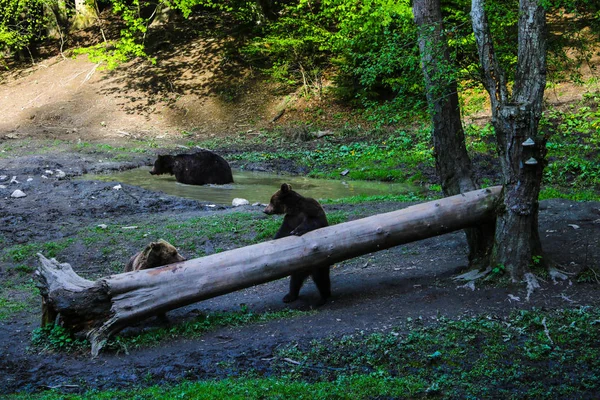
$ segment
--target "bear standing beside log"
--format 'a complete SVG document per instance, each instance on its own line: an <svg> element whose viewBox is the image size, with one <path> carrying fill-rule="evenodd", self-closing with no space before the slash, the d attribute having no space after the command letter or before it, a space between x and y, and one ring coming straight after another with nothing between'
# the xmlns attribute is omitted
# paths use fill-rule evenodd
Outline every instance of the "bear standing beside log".
<svg viewBox="0 0 600 400"><path fill-rule="evenodd" d="M159 155L155 162L150 174L155 175L159 175L167 173L175 176L177 182L194 185L217 184L225 184L234 182L230 166L222 157L208 150L203 149L191 154L167 155Z"/></svg>
<svg viewBox="0 0 600 400"><path fill-rule="evenodd" d="M291 184L283 183L281 187L271 198L269 205L263 210L267 215L278 214L285 214L282 225L276 234L275 239L293 235L300 236L310 231L328 226L326 215L320 204L314 199L305 197L292 190ZM321 297L317 305L323 305L331 294L330 273L330 265L319 265L303 271L296 272L291 275L289 292L282 300L287 303L297 299L301 288L307 277L311 276L317 287Z"/></svg>

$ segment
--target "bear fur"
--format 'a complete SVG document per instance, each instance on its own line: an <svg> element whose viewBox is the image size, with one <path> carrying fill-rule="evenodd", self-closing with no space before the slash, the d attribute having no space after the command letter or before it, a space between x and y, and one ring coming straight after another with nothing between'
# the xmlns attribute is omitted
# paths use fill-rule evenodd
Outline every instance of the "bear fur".
<svg viewBox="0 0 600 400"><path fill-rule="evenodd" d="M217 184L225 184L234 182L230 166L222 157L208 150L203 149L191 154L165 155L159 155L153 166L150 174L155 175L168 174L175 175L176 181L181 183L194 185Z"/></svg>
<svg viewBox="0 0 600 400"><path fill-rule="evenodd" d="M300 236L310 231L328 226L327 217L321 205L314 199L303 196L292 190L291 185L284 183L276 193L271 197L270 202L264 210L267 215L284 214L284 218L281 226L274 238L276 239L293 235ZM318 306L324 304L331 294L330 273L330 265L317 265L305 271L296 272L291 275L289 293L282 299L286 303L291 302L297 299L301 288L306 279L311 276L321 296Z"/></svg>
<svg viewBox="0 0 600 400"><path fill-rule="evenodd" d="M158 267L178 262L185 261L184 257L180 255L175 247L166 241L161 239L156 242L151 242L141 251L132 256L126 265L124 272L129 272Z"/></svg>

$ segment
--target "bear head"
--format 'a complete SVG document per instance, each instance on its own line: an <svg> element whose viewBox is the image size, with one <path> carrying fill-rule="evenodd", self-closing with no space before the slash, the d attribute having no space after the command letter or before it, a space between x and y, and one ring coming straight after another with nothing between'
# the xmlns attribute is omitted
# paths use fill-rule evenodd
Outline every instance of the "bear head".
<svg viewBox="0 0 600 400"><path fill-rule="evenodd" d="M278 191L271 197L270 202L267 206L263 211L266 215L280 214L284 214L286 209L286 205L285 203L286 199L292 191L292 186L286 183L283 183Z"/></svg>
<svg viewBox="0 0 600 400"><path fill-rule="evenodd" d="M147 268L151 268L170 264L178 262L185 261L184 257L180 255L175 247L165 240L160 239L156 242L152 242L144 249L143 253L145 256L147 264Z"/></svg>
<svg viewBox="0 0 600 400"><path fill-rule="evenodd" d="M155 162L151 171L150 170L150 174L155 175L159 175L167 173L172 173L173 167L174 159L172 155L159 155Z"/></svg>

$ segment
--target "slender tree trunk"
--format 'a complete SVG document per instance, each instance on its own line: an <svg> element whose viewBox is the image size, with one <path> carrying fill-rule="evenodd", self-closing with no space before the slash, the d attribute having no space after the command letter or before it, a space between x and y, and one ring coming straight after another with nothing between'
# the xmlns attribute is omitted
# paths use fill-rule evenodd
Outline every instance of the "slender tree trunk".
<svg viewBox="0 0 600 400"><path fill-rule="evenodd" d="M543 96L546 80L546 48L545 11L537 0L520 0L518 63L512 95L508 91L504 74L498 64L484 8L484 0L472 0L472 21L483 73L483 82L490 95L492 110L492 123L495 128L504 181L503 208L498 215L492 259L493 264L504 265L510 273L513 280L520 280L527 271L533 255L541 255L542 250L538 230L538 200L543 170L546 164L546 138L538 133L538 125L541 117Z"/></svg>
<svg viewBox="0 0 600 400"><path fill-rule="evenodd" d="M440 178L443 193L448 196L475 190L477 186L473 178L472 164L465 146L464 130L462 125L456 81L451 65L447 43L443 30L440 0L414 0L413 7L414 18L419 32L419 48L429 110L433 126L433 140L436 169ZM469 263L478 267L487 266L494 235L494 223L489 223L465 230L469 247Z"/></svg>
<svg viewBox="0 0 600 400"><path fill-rule="evenodd" d="M97 19L97 15L95 6L91 5L88 0L75 0L75 14L71 22L71 27L74 29L82 29L87 28L91 26L95 23Z"/></svg>

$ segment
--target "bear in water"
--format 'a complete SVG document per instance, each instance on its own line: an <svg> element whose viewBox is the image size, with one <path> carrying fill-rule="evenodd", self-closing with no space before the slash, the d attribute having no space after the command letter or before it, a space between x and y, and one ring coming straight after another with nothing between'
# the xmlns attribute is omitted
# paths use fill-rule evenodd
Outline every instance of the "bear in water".
<svg viewBox="0 0 600 400"><path fill-rule="evenodd" d="M269 205L263 210L267 215L284 214L283 223L274 238L276 239L293 235L300 236L310 231L328 226L326 215L320 204L314 199L305 197L292 190L291 185L284 183L276 193L271 197ZM297 299L301 288L307 277L311 276L319 291L321 298L317 305L323 305L331 294L330 273L330 265L317 265L305 271L296 272L291 275L289 292L282 300L287 303Z"/></svg>
<svg viewBox="0 0 600 400"><path fill-rule="evenodd" d="M175 247L166 241L161 239L156 242L151 242L141 251L132 256L126 265L124 272L128 272L158 267L178 262L185 261L184 257L180 255Z"/></svg>
<svg viewBox="0 0 600 400"><path fill-rule="evenodd" d="M155 175L159 175L167 173L175 176L177 182L194 185L215 184L225 184L234 182L230 166L222 157L208 150L203 149L191 154L167 155L159 155L153 166L150 174Z"/></svg>

